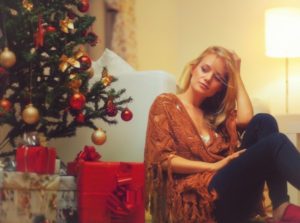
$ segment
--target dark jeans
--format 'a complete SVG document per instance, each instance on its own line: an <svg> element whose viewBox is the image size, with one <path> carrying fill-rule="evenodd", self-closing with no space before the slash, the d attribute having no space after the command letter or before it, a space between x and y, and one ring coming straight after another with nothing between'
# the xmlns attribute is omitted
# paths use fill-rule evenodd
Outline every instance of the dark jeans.
<svg viewBox="0 0 300 223"><path fill-rule="evenodd" d="M266 181L269 188L269 194L274 208L278 207L281 203L289 200L287 193L287 181L300 190L300 154L295 147L285 135L278 132L278 127L275 119L270 114L257 114L251 121L247 127L243 138L241 148L247 148L246 152L239 157L233 160L227 165L216 173L211 182L209 187L216 190L218 194L218 198L215 203L216 207L215 212L216 220L220 223L241 223L252 215L257 208L261 200L263 191L264 184Z"/></svg>

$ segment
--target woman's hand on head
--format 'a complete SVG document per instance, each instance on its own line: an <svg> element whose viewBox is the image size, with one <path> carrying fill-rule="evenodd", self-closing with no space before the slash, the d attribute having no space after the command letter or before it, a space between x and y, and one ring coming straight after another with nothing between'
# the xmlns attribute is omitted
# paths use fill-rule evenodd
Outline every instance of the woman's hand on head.
<svg viewBox="0 0 300 223"><path fill-rule="evenodd" d="M247 150L245 149L241 149L243 150L240 150L234 153L229 155L223 159L215 163L213 163L213 170L217 171L224 167L225 166L230 162L238 157Z"/></svg>
<svg viewBox="0 0 300 223"><path fill-rule="evenodd" d="M241 59L234 51L231 51L232 56L234 63L235 66L238 72L239 73L240 73Z"/></svg>

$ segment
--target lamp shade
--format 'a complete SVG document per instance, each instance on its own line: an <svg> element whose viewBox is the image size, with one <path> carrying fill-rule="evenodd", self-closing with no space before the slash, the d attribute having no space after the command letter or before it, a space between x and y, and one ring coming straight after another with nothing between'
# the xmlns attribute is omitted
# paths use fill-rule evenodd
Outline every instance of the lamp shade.
<svg viewBox="0 0 300 223"><path fill-rule="evenodd" d="M300 8L292 8L286 7L284 8L274 8L266 10L265 17L265 29L266 51L266 55L272 57L300 57Z"/></svg>

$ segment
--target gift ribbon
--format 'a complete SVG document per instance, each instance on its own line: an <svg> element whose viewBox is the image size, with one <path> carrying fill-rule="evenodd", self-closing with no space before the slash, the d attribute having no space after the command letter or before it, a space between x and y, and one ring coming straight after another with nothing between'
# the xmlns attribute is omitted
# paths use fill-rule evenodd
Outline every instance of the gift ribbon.
<svg viewBox="0 0 300 223"><path fill-rule="evenodd" d="M121 164L120 169L116 176L117 186L115 190L109 195L108 202L108 207L111 212L112 219L123 219L131 215L134 211L137 206L143 202L143 193L142 186L138 186L132 184L133 181L131 167L129 164Z"/></svg>
<svg viewBox="0 0 300 223"><path fill-rule="evenodd" d="M25 168L25 172L28 172L27 158L28 156L28 147L25 147L24 145L24 151L25 149L24 154L24 160Z"/></svg>

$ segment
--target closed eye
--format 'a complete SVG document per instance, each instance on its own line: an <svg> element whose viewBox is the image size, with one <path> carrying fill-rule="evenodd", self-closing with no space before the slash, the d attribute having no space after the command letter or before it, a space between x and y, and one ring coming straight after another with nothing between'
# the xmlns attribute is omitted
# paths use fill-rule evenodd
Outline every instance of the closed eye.
<svg viewBox="0 0 300 223"><path fill-rule="evenodd" d="M207 72L209 71L209 68L205 66L202 66L201 68L202 72L206 73Z"/></svg>
<svg viewBox="0 0 300 223"><path fill-rule="evenodd" d="M216 73L215 72L214 77L217 81L226 85L227 84L227 80L220 75Z"/></svg>

